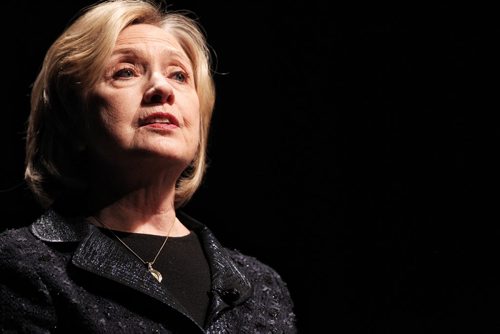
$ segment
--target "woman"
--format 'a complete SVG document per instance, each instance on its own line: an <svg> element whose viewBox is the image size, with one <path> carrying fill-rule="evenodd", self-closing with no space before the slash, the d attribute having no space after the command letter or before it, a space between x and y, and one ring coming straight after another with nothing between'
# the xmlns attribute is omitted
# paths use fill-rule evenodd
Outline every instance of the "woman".
<svg viewBox="0 0 500 334"><path fill-rule="evenodd" d="M296 329L292 301L286 285L276 271L253 258L221 246L208 228L180 210L199 186L204 175L207 139L215 94L208 48L202 31L195 21L180 13L166 13L162 7L146 1L120 0L101 2L85 9L49 48L32 91L32 108L27 128L26 181L46 211L29 227L9 230L0 235L0 261L2 272L0 279L0 325L3 330L30 333L59 331L64 332L147 333L294 333Z"/></svg>

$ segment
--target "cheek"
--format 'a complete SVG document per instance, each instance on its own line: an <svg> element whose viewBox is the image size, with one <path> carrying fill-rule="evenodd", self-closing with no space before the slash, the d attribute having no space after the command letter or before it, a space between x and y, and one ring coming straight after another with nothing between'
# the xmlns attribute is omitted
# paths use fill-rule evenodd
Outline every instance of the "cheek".
<svg viewBox="0 0 500 334"><path fill-rule="evenodd" d="M194 141L199 143L200 137L201 120L200 107L197 98L195 102L194 100L191 105L191 106L186 109L190 111L185 115L185 121L187 126L192 129L193 142Z"/></svg>
<svg viewBox="0 0 500 334"><path fill-rule="evenodd" d="M88 100L90 101L88 110L91 121L89 125L100 127L110 130L118 126L121 126L125 123L130 124L131 120L134 117L135 113L131 111L134 105L128 96L112 95L108 96L104 94L95 94Z"/></svg>

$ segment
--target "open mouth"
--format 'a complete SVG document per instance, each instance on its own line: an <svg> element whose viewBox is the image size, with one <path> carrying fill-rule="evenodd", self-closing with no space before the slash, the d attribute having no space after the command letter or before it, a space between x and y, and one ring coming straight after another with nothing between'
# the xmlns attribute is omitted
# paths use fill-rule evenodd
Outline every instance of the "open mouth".
<svg viewBox="0 0 500 334"><path fill-rule="evenodd" d="M140 119L139 124L141 127L145 126L157 128L175 128L180 126L177 120L172 114L166 113L157 112Z"/></svg>

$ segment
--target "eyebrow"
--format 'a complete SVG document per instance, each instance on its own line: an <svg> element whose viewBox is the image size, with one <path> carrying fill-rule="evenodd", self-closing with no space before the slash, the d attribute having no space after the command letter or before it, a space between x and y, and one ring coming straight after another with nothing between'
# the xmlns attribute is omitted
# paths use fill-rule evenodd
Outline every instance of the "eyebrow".
<svg viewBox="0 0 500 334"><path fill-rule="evenodd" d="M119 55L128 55L136 57L141 57L145 55L147 53L142 50L142 49L130 47L119 47L116 49L112 51L111 57ZM180 60L185 61L189 64L190 64L190 59L185 54L178 51L174 49L165 49L161 52L166 54L170 57L180 59Z"/></svg>

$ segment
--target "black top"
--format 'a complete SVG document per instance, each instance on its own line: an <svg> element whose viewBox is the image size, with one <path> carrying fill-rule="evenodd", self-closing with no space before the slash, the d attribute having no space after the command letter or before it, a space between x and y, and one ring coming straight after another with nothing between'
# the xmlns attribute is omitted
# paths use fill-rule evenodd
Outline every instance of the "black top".
<svg viewBox="0 0 500 334"><path fill-rule="evenodd" d="M175 297L185 308L196 322L203 327L209 303L210 279L210 272L208 263L196 233L191 233L186 236L180 237L169 237L153 266L153 268L159 271L163 278L161 283L167 287ZM144 261L151 263L165 240L164 236L136 233L131 233L116 231L112 231L125 243ZM108 233L104 228L103 232ZM116 238L109 233L112 238Z"/></svg>

